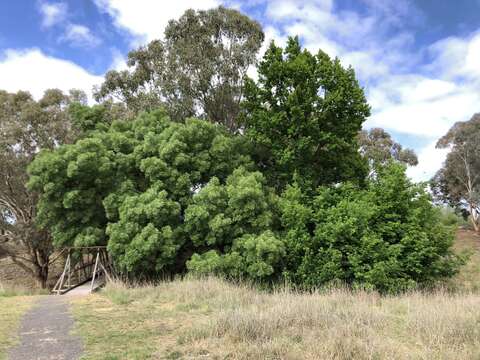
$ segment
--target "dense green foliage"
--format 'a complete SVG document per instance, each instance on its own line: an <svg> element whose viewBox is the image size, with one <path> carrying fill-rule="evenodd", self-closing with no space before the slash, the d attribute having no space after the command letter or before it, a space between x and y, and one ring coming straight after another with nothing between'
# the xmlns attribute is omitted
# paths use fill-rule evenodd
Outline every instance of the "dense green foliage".
<svg viewBox="0 0 480 360"><path fill-rule="evenodd" d="M253 152L244 136L230 134L223 128L202 120L189 119L184 123L171 122L162 110L142 115L132 122L114 122L107 131L96 130L74 144L41 153L30 167L31 187L43 194L39 203L39 220L44 227L50 226L56 246L74 245L78 246L107 244L120 270L133 277L149 278L163 274L174 274L188 269L197 273L215 273L230 277L268 281L284 279L303 288L309 288L335 281L387 291L405 289L453 274L459 262L450 251L453 233L439 221L439 216L422 187L408 182L402 165L390 163L380 168L375 178L368 181L365 188L348 181L335 187L319 187L313 196L294 183L278 196L261 172L256 171L249 154Z"/></svg>
<svg viewBox="0 0 480 360"><path fill-rule="evenodd" d="M282 196L281 216L285 231L287 251L289 263L287 277L295 283L309 287L329 281L336 281L388 291L394 291L432 282L438 278L452 275L460 263L450 250L453 239L453 234L450 229L441 224L439 213L432 205L429 197L422 186L411 184L405 174L404 167L399 164L391 163L381 168L376 177L369 181L367 188L360 189L347 183L335 188L319 188L317 196L308 202L296 186L288 188Z"/></svg>
<svg viewBox="0 0 480 360"><path fill-rule="evenodd" d="M359 153L356 137L370 111L363 92L357 81L353 69L343 69L338 59L332 60L326 53L319 51L317 55L312 55L307 49L301 50L298 38L290 38L284 51L272 42L258 68L258 82L249 79L246 83L244 109L246 134L258 148L257 157L263 171L276 188L281 189L295 178L304 185L313 189L320 185L332 184L340 181L364 178L367 168Z"/></svg>
<svg viewBox="0 0 480 360"><path fill-rule="evenodd" d="M286 281L305 290L336 282L388 292L393 292L429 284L455 273L462 260L451 252L452 228L443 224L423 185L412 184L406 176L404 163L416 164L415 154L396 143L381 129L360 133L363 123L370 114L370 108L351 68L345 69L338 59L331 60L322 50L315 55L301 48L298 38L290 38L285 49L271 44L258 68L258 81L242 80L263 39L259 25L234 10L219 8L207 11L188 11L177 21L169 22L164 41L156 41L130 54L131 72L111 72L97 95L101 97L121 97L122 104L105 103L100 106L70 105L68 113L78 141L40 152L30 166L30 190L39 193L37 224L50 231L56 247L106 245L120 271L131 278L148 279L190 271L199 274L216 274L235 279L249 279L264 283ZM190 118L196 114L208 119Z"/></svg>
<svg viewBox="0 0 480 360"><path fill-rule="evenodd" d="M224 129L201 120L190 119L183 123L172 123L162 111L140 115L134 122L114 122L108 131L96 131L72 145L59 147L56 151L43 152L30 167L31 178L30 187L43 193L39 206L39 220L42 225L51 229L56 246L82 246L107 244L107 234L109 249L116 258L120 267L126 271L143 275L158 273L168 266L176 266L176 257L191 252L192 248L182 227L184 214L192 199L193 194L204 186L213 178L223 181L239 166L252 167L244 138L231 136Z"/></svg>

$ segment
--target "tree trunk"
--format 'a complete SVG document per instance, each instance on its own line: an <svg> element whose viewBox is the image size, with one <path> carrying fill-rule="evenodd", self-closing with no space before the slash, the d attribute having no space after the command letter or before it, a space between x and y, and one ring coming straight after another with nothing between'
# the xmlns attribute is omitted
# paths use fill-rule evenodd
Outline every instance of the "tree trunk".
<svg viewBox="0 0 480 360"><path fill-rule="evenodd" d="M43 266L37 267L35 275L35 279L37 283L37 285L42 289L46 289L47 287L48 273L48 264Z"/></svg>
<svg viewBox="0 0 480 360"><path fill-rule="evenodd" d="M475 232L479 232L478 218L478 214L476 208L470 204L469 203L470 211L470 216L473 227L475 231Z"/></svg>
<svg viewBox="0 0 480 360"><path fill-rule="evenodd" d="M477 223L473 217L471 215L471 221L475 232L479 232L479 227Z"/></svg>

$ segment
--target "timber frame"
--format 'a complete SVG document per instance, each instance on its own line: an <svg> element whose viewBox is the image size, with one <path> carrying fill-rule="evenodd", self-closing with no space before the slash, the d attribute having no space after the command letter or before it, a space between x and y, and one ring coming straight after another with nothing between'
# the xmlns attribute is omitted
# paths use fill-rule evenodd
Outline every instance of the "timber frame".
<svg viewBox="0 0 480 360"><path fill-rule="evenodd" d="M93 246L91 247L70 247L62 249L59 255L67 255L64 269L51 292L57 295L61 295L80 285L90 282L90 292L92 292L98 287L107 281L113 281L115 274L113 263L105 246Z"/></svg>

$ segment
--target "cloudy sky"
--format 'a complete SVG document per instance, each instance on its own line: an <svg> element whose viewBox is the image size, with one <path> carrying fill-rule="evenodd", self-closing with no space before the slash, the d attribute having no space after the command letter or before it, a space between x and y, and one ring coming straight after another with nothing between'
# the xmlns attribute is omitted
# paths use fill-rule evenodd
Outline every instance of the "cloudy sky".
<svg viewBox="0 0 480 360"><path fill-rule="evenodd" d="M344 65L353 65L374 112L364 127L379 126L385 128L403 145L414 148L419 156L420 165L408 171L415 180L426 180L439 168L445 154L434 147L435 142L454 122L467 120L476 112L480 112L480 0L228 0L17 0L13 1L1 0L0 5L0 88L10 91L28 90L38 98L46 88L79 88L89 90L102 81L103 73L113 68L122 68L127 51L161 36L168 19L179 17L187 8L205 9L221 5L237 8L259 21L263 25L267 38L282 44L289 35L299 35L304 45L313 51L321 49L333 56L338 56Z"/></svg>

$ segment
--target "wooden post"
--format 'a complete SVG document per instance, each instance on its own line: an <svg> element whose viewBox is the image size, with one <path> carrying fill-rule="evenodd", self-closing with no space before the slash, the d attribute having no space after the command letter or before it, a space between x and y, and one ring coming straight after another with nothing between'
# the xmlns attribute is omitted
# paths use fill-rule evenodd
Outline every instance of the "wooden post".
<svg viewBox="0 0 480 360"><path fill-rule="evenodd" d="M71 286L71 263L69 260L68 267L68 279L67 284L68 282L68 287L70 290ZM70 249L69 251L69 255L68 255L70 259Z"/></svg>
<svg viewBox="0 0 480 360"><path fill-rule="evenodd" d="M96 276L99 260L99 251L97 251L97 254L95 262L91 284L91 287L90 292L93 292L93 289Z"/></svg>
<svg viewBox="0 0 480 360"><path fill-rule="evenodd" d="M56 290L57 294L60 294L62 290L66 272L68 268L70 265L70 254L69 254L66 261L64 269L60 278L55 286L53 290L55 292ZM57 287L58 285L58 289Z"/></svg>

